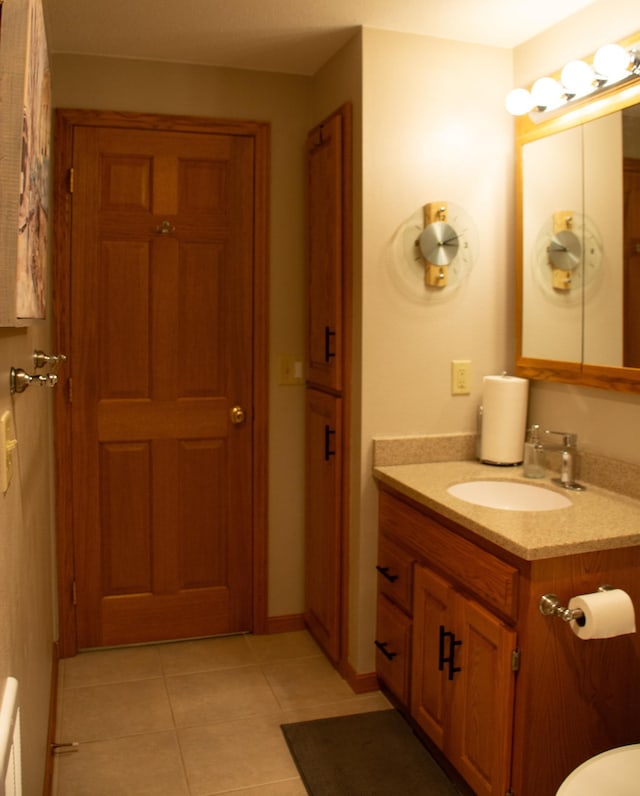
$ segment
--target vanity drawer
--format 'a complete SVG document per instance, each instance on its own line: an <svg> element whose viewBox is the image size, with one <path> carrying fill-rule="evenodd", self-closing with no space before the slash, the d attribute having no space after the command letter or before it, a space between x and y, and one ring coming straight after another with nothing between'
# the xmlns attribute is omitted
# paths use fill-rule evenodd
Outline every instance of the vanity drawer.
<svg viewBox="0 0 640 796"><path fill-rule="evenodd" d="M518 570L424 514L385 492L381 492L379 508L380 531L382 535L386 532L399 538L415 551L415 558L439 570L484 604L498 611L504 616L513 620L517 619Z"/></svg>
<svg viewBox="0 0 640 796"><path fill-rule="evenodd" d="M412 623L410 618L395 605L383 595L379 595L377 603L376 650L376 672L378 677L390 692L404 705L408 705L409 697L411 642Z"/></svg>
<svg viewBox="0 0 640 796"><path fill-rule="evenodd" d="M387 536L380 534L378 564L376 568L378 572L378 590L394 602L408 614L412 611L413 575L413 568L414 556L396 544Z"/></svg>

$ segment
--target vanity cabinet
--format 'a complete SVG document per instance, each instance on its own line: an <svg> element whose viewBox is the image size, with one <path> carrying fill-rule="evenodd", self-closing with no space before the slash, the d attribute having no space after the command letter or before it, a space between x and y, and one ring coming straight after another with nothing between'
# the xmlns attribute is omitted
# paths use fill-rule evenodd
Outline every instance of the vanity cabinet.
<svg viewBox="0 0 640 796"><path fill-rule="evenodd" d="M411 715L478 794L506 794L509 785L514 685L513 661L516 648L516 634L494 615L427 567L416 564L411 685Z"/></svg>
<svg viewBox="0 0 640 796"><path fill-rule="evenodd" d="M379 541L378 570L378 590L376 640L376 668L379 679L383 680L389 690L402 705L408 706L409 692L412 621L413 583L413 570L414 556L388 536L382 534Z"/></svg>
<svg viewBox="0 0 640 796"><path fill-rule="evenodd" d="M595 591L602 582L627 590L636 606L640 606L640 547L601 550L527 561L381 482L379 505L378 608L376 663L379 682L413 724L438 748L478 796L553 796L567 775L589 757L611 748L640 741L640 712L631 702L640 682L640 644L637 634L582 642L560 618L542 616L537 605L542 594L555 593L566 606L571 596Z"/></svg>

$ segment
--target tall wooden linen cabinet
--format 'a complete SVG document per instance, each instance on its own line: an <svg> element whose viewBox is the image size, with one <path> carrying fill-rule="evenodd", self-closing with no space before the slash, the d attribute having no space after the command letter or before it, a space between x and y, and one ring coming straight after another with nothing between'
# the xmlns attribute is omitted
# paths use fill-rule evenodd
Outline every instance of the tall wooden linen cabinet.
<svg viewBox="0 0 640 796"><path fill-rule="evenodd" d="M334 664L343 664L346 650L346 569L348 541L348 498L351 276L351 106L347 103L308 133L306 148L307 194L307 278L308 300L305 443L305 622L310 632Z"/></svg>

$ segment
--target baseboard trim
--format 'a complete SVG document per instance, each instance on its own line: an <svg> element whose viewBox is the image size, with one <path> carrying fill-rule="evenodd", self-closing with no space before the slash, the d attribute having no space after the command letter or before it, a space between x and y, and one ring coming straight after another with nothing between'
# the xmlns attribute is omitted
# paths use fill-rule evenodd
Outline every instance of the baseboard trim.
<svg viewBox="0 0 640 796"><path fill-rule="evenodd" d="M380 689L380 685L375 672L365 673L357 673L347 661L343 668L343 676L354 692L358 694L376 691Z"/></svg>
<svg viewBox="0 0 640 796"><path fill-rule="evenodd" d="M274 617L268 617L267 620L266 630L267 634L274 634L279 633L300 631L306 628L303 614L293 614Z"/></svg>

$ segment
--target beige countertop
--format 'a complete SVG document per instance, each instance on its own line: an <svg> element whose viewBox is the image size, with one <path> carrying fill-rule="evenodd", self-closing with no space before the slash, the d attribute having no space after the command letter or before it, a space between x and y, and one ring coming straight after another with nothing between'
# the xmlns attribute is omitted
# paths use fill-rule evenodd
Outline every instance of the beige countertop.
<svg viewBox="0 0 640 796"><path fill-rule="evenodd" d="M635 499L588 484L585 492L573 492L553 485L549 478L531 480L523 477L521 467L501 468L466 460L415 464L403 464L373 467L374 477L380 482L457 523L525 560L533 560L600 550L640 545L640 500ZM466 502L449 494L447 488L456 483L471 480L499 480L518 481L544 487L559 492L571 500L569 507L547 511L518 511L488 508Z"/></svg>

